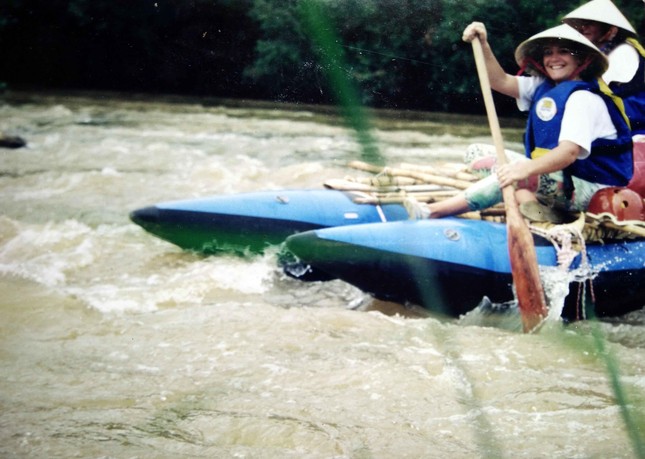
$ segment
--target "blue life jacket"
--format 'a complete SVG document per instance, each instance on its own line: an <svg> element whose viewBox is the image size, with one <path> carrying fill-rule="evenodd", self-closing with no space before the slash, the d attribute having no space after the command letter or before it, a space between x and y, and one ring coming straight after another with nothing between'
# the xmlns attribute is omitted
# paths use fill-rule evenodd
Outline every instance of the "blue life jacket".
<svg viewBox="0 0 645 459"><path fill-rule="evenodd" d="M634 77L630 82L623 83L613 82L609 84L610 89L617 95L623 99L626 114L630 121L632 134L645 134L645 50L635 38L629 38L625 41L632 46L639 53L639 65Z"/></svg>
<svg viewBox="0 0 645 459"><path fill-rule="evenodd" d="M566 102L573 92L579 90L587 90L599 95L604 101L617 132L617 139L596 139L592 142L590 156L585 159L578 159L564 169L565 181L570 182L570 177L575 176L590 182L613 186L626 186L633 174L633 161L631 133L623 114L609 96L601 92L598 82L576 81L565 81L556 85L547 79L536 90L530 109L525 137L525 150L528 158L538 158L557 146ZM572 183L567 184L572 188Z"/></svg>

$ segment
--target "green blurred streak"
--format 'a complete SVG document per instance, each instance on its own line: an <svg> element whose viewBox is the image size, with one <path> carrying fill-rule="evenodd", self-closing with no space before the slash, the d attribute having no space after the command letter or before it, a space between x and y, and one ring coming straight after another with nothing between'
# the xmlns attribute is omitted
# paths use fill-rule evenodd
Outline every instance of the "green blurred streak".
<svg viewBox="0 0 645 459"><path fill-rule="evenodd" d="M300 12L305 24L314 44L319 48L319 56L325 69L330 86L335 93L335 97L342 110L344 118L350 128L354 130L362 151L362 160L379 165L384 165L385 162L379 150L377 143L372 134L371 124L368 116L362 106L356 89L349 80L342 69L346 67L342 48L338 37L331 26L330 22L319 1L313 0L303 0L300 5Z"/></svg>
<svg viewBox="0 0 645 459"><path fill-rule="evenodd" d="M371 133L369 118L361 106L356 90L341 70L344 66L344 58L340 41L334 32L319 2L315 0L304 0L301 4L301 13L313 41L320 49L319 55L327 72L327 78L343 111L344 118L348 124L355 132L362 149L362 159L373 164L384 165L384 159L379 151L377 143ZM501 451L492 433L492 428L476 398L468 396L463 403L470 409L475 410L478 414L475 421L475 430L482 457L502 457ZM468 376L466 368L460 369Z"/></svg>
<svg viewBox="0 0 645 459"><path fill-rule="evenodd" d="M606 346L606 342L597 320L592 319L592 335L595 347L598 353L604 362L612 389L618 405L633 448L637 458L645 458L645 443L643 440L639 423L636 418L638 413L635 413L633 406L629 401L627 394L620 379L620 371L618 362L616 358Z"/></svg>
<svg viewBox="0 0 645 459"><path fill-rule="evenodd" d="M591 292L591 286L585 286L584 295L584 307L587 312L587 318L591 326L591 334L594 346L600 358L605 365L610 384L620 411L636 457L645 459L645 443L641 431L642 425L638 422L637 418L639 414L629 400L626 392L620 378L620 371L619 364L614 354L610 352L606 345L606 339L601 329L600 324L595 315L595 310L594 303Z"/></svg>

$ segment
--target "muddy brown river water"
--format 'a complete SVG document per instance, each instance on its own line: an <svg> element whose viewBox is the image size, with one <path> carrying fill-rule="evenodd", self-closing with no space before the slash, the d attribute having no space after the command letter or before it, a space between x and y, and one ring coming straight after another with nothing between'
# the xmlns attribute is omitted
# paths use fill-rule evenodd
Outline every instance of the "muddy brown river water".
<svg viewBox="0 0 645 459"><path fill-rule="evenodd" d="M227 255L208 257L183 251L144 232L127 218L130 210L166 200L267 189L321 187L322 180L349 174L342 164L360 155L353 136L335 116L306 107L104 94L57 94L6 93L0 101L0 129L26 138L28 148L0 151L0 203L0 456L8 458L151 458L500 458L638 458L638 435L645 435L645 311L600 324L581 323L567 327L556 323L533 335L524 335L474 316L452 319L424 315L413 309L373 303L363 293L339 281L305 284L282 275L272 254L248 259ZM489 140L485 118L387 112L378 114L375 134L387 162L430 163L443 160L458 161L469 142ZM616 377L628 404L621 409L611 377ZM504 129L510 146L517 146L521 129Z"/></svg>

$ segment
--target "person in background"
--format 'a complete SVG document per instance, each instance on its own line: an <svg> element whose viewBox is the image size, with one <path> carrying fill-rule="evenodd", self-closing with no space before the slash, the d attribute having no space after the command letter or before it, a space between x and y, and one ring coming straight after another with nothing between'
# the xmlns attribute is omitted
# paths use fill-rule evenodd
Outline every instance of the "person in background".
<svg viewBox="0 0 645 459"><path fill-rule="evenodd" d="M610 97L601 92L597 79L607 70L608 62L604 54L586 38L570 26L563 24L535 35L520 44L515 51L515 60L530 76L513 76L503 70L491 49L484 24L475 21L464 30L463 40L469 42L478 36L482 45L488 75L493 89L516 99L520 110L529 112L525 140L525 156L519 158L497 168L496 172L479 181L463 192L451 198L412 209L406 206L414 218L435 218L488 208L502 201L501 188L518 182L516 194L519 203L534 204L548 210L552 207L568 210L584 210L597 190L610 186L625 186L629 181L633 172L631 135L624 115Z"/></svg>
<svg viewBox="0 0 645 459"><path fill-rule="evenodd" d="M593 0L586 3L564 16L563 21L576 29L608 56L609 67L602 77L612 91L623 99L625 111L630 121L632 133L639 139L645 139L645 50L638 40L636 30L611 0Z"/></svg>

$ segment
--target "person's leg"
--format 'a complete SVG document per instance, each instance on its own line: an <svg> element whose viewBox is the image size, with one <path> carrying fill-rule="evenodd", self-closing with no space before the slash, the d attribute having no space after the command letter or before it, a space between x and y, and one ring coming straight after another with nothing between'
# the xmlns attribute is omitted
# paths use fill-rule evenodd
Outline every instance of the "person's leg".
<svg viewBox="0 0 645 459"><path fill-rule="evenodd" d="M497 161L497 157L496 146L489 144L475 143L468 146L464 155L464 162L468 167L471 173L481 178L491 175L494 171ZM505 153L506 159L510 162L514 162L520 160L528 160L524 154L505 149Z"/></svg>
<svg viewBox="0 0 645 459"><path fill-rule="evenodd" d="M429 204L428 207L430 213L428 218L440 218L453 215L457 215L471 210L465 198L464 193L459 194L447 199Z"/></svg>
<svg viewBox="0 0 645 459"><path fill-rule="evenodd" d="M485 209L502 201L502 194L497 179L496 175L491 175L477 182L461 193L445 200L429 204L428 207L430 213L429 218L440 218L448 216L455 215L469 211L476 211Z"/></svg>

